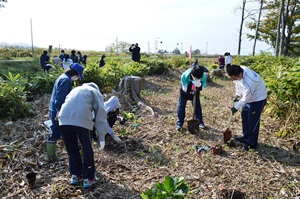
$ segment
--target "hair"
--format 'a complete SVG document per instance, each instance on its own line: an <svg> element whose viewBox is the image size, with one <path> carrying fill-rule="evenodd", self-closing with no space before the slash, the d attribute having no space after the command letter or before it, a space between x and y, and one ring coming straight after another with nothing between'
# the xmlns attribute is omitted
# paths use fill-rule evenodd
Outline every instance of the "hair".
<svg viewBox="0 0 300 199"><path fill-rule="evenodd" d="M77 52L74 50L72 50L71 53L74 54Z"/></svg>
<svg viewBox="0 0 300 199"><path fill-rule="evenodd" d="M43 54L45 54L45 55L49 53L45 50L44 52L43 50Z"/></svg>
<svg viewBox="0 0 300 199"><path fill-rule="evenodd" d="M61 50L61 53L64 53L64 50Z"/></svg>
<svg viewBox="0 0 300 199"><path fill-rule="evenodd" d="M228 71L227 71L229 76L237 76L241 74L239 73L243 73L243 69L238 65L232 65L228 67Z"/></svg>
<svg viewBox="0 0 300 199"><path fill-rule="evenodd" d="M77 75L79 75L77 71L73 69L69 68L67 68L64 72L69 76L71 77L75 75L79 76Z"/></svg>
<svg viewBox="0 0 300 199"><path fill-rule="evenodd" d="M196 66L192 68L191 73L193 76L199 79L201 79L203 75L204 71L202 67L197 65Z"/></svg>

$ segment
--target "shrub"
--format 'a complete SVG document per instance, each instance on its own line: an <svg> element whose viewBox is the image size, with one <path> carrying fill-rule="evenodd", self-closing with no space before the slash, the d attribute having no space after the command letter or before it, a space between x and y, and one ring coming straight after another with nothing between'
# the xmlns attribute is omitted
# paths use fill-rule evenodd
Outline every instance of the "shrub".
<svg viewBox="0 0 300 199"><path fill-rule="evenodd" d="M157 183L155 186L155 188L150 189L140 195L144 199L159 199L166 198L179 199L183 199L186 194L188 193L189 189L189 187L185 182L183 177L179 178L176 177L174 178L167 176L164 181L163 183Z"/></svg>
<svg viewBox="0 0 300 199"><path fill-rule="evenodd" d="M0 119L9 119L14 121L20 118L33 114L31 105L27 102L27 93L25 90L25 86L27 82L27 79L23 79L20 74L15 75L15 76L11 73L9 72L6 76L7 79L0 78Z"/></svg>

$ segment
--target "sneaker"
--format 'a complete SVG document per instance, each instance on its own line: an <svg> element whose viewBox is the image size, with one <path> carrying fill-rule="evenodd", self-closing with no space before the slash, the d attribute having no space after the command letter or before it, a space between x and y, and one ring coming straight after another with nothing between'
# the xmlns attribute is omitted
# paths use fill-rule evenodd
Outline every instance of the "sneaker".
<svg viewBox="0 0 300 199"><path fill-rule="evenodd" d="M200 125L199 123L199 128L204 129L206 128L204 124L202 122Z"/></svg>
<svg viewBox="0 0 300 199"><path fill-rule="evenodd" d="M112 139L118 143L121 143L122 141L119 137L114 134L115 135L111 135Z"/></svg>
<svg viewBox="0 0 300 199"><path fill-rule="evenodd" d="M84 179L83 184L83 188L90 188L95 182L95 180Z"/></svg>
<svg viewBox="0 0 300 199"><path fill-rule="evenodd" d="M182 129L182 126L178 125L177 124L176 129L179 133Z"/></svg>
<svg viewBox="0 0 300 199"><path fill-rule="evenodd" d="M71 178L70 184L73 185L79 185L81 183L82 179L77 177L77 175L72 175Z"/></svg>
<svg viewBox="0 0 300 199"><path fill-rule="evenodd" d="M233 139L237 142L239 142L245 144L247 144L247 140L243 137L238 137Z"/></svg>

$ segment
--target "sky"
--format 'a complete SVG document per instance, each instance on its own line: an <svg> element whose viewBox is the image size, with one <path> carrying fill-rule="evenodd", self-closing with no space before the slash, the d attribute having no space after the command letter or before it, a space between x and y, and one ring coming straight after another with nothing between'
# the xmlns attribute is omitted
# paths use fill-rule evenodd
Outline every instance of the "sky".
<svg viewBox="0 0 300 199"><path fill-rule="evenodd" d="M202 54L223 54L228 51L233 55L237 55L238 43L238 35L241 18L240 14L234 14L234 8L241 4L243 0L146 0L108 0L104 1L96 0L9 0L0 11L0 42L15 43L27 43L31 45L32 41L34 46L42 47L46 48L50 45L57 48L81 50L87 50L104 51L107 46L118 41L122 41L130 43L138 43L142 52L154 52L157 43L157 48L169 51L173 51L176 47L184 52L189 50L192 45L192 50L199 49ZM248 55L252 53L253 41L247 40L246 33L250 31L244 27L244 33L242 37L242 42L241 55ZM259 41L256 46L256 52L263 51L271 51L270 46Z"/></svg>

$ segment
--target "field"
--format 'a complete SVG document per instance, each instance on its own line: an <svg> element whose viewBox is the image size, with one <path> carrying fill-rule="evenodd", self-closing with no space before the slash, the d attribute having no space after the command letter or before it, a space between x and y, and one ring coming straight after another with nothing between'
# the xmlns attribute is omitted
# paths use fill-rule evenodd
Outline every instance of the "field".
<svg viewBox="0 0 300 199"><path fill-rule="evenodd" d="M113 128L123 141L122 145L116 143L107 135L105 150L100 152L97 143L93 142L94 148L97 174L99 178L98 183L92 189L86 190L69 185L69 179L67 154L61 141L59 142L58 155L64 158L64 161L56 163L47 163L45 141L48 137L48 131L43 125L43 121L48 120L48 105L50 96L46 94L33 102L38 109L38 114L33 117L19 120L11 124L1 124L0 129L1 143L10 143L5 149L0 151L1 158L0 163L1 173L0 196L4 198L120 198L140 198L140 194L164 180L166 176L178 177L182 176L190 187L190 193L185 197L194 199L203 198L240 198L300 198L300 155L291 148L290 140L284 140L275 136L274 128L277 124L275 120L263 113L259 138L259 149L246 152L240 147L229 147L223 143L223 136L230 113L231 98L234 94L234 85L228 77L213 80L206 89L201 92L201 101L205 123L208 128L194 135L188 133L186 122L184 132L177 132L175 128L177 104L179 89L180 76L184 69L172 69L163 75L157 76L148 76L144 78L141 95L141 99L154 110L157 115L153 118L148 110L137 107L131 107L130 102L119 93L115 93L120 99L124 111L136 110L134 121L129 121L123 126L118 124ZM218 155L212 154L211 150L196 155L192 147L194 145L211 147L222 144L225 153ZM238 112L231 126L234 136L241 136L241 122L240 113ZM33 187L29 187L25 175L31 171L37 172L37 181ZM192 119L192 108L189 102L186 111L186 120ZM106 93L106 99L112 94Z"/></svg>

